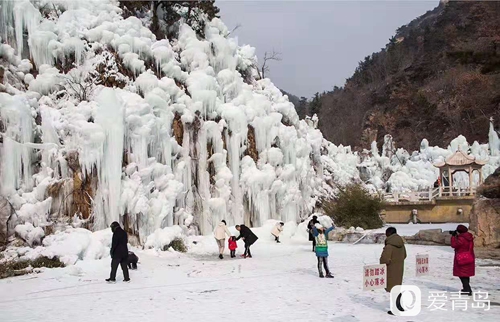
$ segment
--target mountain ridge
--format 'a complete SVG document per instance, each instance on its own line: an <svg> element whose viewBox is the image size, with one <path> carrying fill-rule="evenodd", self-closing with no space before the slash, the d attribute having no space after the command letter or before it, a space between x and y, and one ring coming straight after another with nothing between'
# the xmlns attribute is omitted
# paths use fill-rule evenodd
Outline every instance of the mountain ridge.
<svg viewBox="0 0 500 322"><path fill-rule="evenodd" d="M369 146L374 140L382 145L384 135L391 134L398 145L410 149L417 149L422 139L427 138L432 145L446 146L451 139L461 134L472 140L487 141L489 119L493 116L497 125L500 120L500 20L500 4L496 2L466 2L450 1L440 3L436 8L415 19L405 26L400 27L383 50L366 57L342 88L337 88L321 96L320 128L327 139L337 144L351 145L360 148ZM331 126L334 121L336 126Z"/></svg>

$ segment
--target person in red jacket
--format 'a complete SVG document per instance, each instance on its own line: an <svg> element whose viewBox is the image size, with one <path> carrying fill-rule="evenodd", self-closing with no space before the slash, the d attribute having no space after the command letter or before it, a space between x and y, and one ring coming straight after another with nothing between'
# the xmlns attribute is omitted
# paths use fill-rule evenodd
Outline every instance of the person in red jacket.
<svg viewBox="0 0 500 322"><path fill-rule="evenodd" d="M454 263L453 268L453 276L459 277L463 286L461 292L471 296L472 292L470 285L470 277L475 276L475 265L474 242L474 238L472 234L468 232L468 228L463 225L458 225L456 231L452 232L451 243L451 247L455 249Z"/></svg>
<svg viewBox="0 0 500 322"><path fill-rule="evenodd" d="M235 252L235 251L237 247L236 237L235 236L231 236L228 241L228 247L230 251L230 254L231 258L232 258L236 257Z"/></svg>

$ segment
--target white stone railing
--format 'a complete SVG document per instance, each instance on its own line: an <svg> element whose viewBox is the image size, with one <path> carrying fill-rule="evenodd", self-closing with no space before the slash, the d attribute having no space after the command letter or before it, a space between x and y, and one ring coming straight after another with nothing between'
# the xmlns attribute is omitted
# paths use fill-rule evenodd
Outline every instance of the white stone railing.
<svg viewBox="0 0 500 322"><path fill-rule="evenodd" d="M393 202L401 202L405 201L408 202L431 201L438 197L451 197L474 196L476 193L476 187L452 187L452 189L449 187L439 187L437 188L430 188L427 190L399 193L400 192L388 193L384 193L378 194L384 201Z"/></svg>

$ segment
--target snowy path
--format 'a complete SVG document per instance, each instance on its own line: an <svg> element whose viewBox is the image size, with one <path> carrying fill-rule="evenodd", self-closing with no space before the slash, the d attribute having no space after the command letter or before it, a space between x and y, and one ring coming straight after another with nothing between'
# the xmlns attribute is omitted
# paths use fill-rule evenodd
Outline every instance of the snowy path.
<svg viewBox="0 0 500 322"><path fill-rule="evenodd" d="M222 261L205 251L211 245L215 250L215 244L211 238L207 238L192 248L188 256L167 252L157 256L150 252L138 252L141 262L138 271L132 271L130 284L120 283L109 285L104 282L109 270L109 260L79 262L75 267L47 270L37 275L30 275L0 281L0 314L2 321L125 321L219 321L223 319L246 321L384 321L392 319L404 321L434 321L443 320L466 321L497 321L500 307L495 305L488 311L469 309L464 312L451 310L451 301L447 305L448 311L429 311L427 296L429 290L455 291L459 289L459 281L451 276L452 249L447 247L438 247L407 245L408 255L405 271L405 284L415 284L422 289L423 307L420 316L408 318L389 317L386 313L389 306L388 295L383 290L362 292L362 265L376 263L381 250L382 245L362 245L330 244L330 262L335 278L331 280L317 278L316 260L307 243L288 240L279 245L260 239L253 248L254 259L231 259L227 257ZM478 265L476 277L472 279L473 288L488 291L493 301L498 302L500 267L482 267ZM426 253L430 254L431 276L416 279L414 261L416 253ZM481 261L477 264L484 264L489 262Z"/></svg>

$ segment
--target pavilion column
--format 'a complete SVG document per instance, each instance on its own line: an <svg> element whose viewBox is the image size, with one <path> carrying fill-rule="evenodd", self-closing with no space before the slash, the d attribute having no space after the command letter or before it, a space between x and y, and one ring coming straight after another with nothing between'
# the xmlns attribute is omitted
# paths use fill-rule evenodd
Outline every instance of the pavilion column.
<svg viewBox="0 0 500 322"><path fill-rule="evenodd" d="M442 193L443 181L443 175L442 168L439 168L439 197L442 197Z"/></svg>
<svg viewBox="0 0 500 322"><path fill-rule="evenodd" d="M482 184L483 182L483 177L482 168L480 168L479 171L479 184Z"/></svg>
<svg viewBox="0 0 500 322"><path fill-rule="evenodd" d="M452 190L453 185L453 181L452 172L450 167L448 167L448 172L449 184L449 188L450 196L454 195L453 194L453 188Z"/></svg>
<svg viewBox="0 0 500 322"><path fill-rule="evenodd" d="M471 195L473 191L473 171L471 166L469 166L469 191Z"/></svg>

